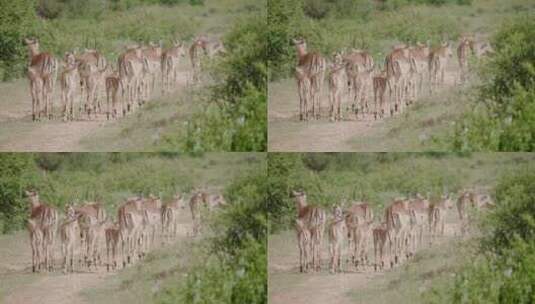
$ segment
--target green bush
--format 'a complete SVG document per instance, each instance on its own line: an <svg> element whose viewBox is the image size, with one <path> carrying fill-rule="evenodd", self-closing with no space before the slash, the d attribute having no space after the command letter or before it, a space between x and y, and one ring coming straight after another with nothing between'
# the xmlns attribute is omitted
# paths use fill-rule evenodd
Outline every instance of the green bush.
<svg viewBox="0 0 535 304"><path fill-rule="evenodd" d="M36 15L33 0L22 0L18 1L6 0L0 0L0 80L4 81L7 80L20 77L24 75L25 69L24 69L28 59L28 52L23 39L34 35L39 23Z"/></svg>
<svg viewBox="0 0 535 304"><path fill-rule="evenodd" d="M23 228L29 204L24 191L32 188L34 177L34 172L35 168L31 154L17 153L0 153L0 221L1 225L0 229L0 233L5 233Z"/></svg>
<svg viewBox="0 0 535 304"><path fill-rule="evenodd" d="M475 111L464 116L458 123L452 140L454 149L459 150L525 151L533 151L535 147L535 118L534 114L535 104L535 65L535 43L532 38L535 34L535 21L529 16L524 16L505 24L495 36L493 42L496 52L481 69L480 75L483 83L480 87L478 97L481 111Z"/></svg>
<svg viewBox="0 0 535 304"><path fill-rule="evenodd" d="M496 209L492 210L483 220L482 228L485 233L481 241L480 251L473 257L469 257L470 262L463 267L463 271L456 277L452 290L444 292L441 297L437 294L434 303L491 303L532 303L535 299L535 190L535 171L528 167L521 171L504 175L496 188Z"/></svg>
<svg viewBox="0 0 535 304"><path fill-rule="evenodd" d="M157 303L190 303L194 304L225 303L245 303L260 304L267 303L267 254L266 183L265 167L259 166L253 173L244 175L236 180L225 189L225 196L229 203L213 220L211 224L214 234L209 240L208 251L200 264L195 265L184 284L165 289L157 298Z"/></svg>
<svg viewBox="0 0 535 304"><path fill-rule="evenodd" d="M170 134L164 138L168 146L181 145L183 150L199 153L205 151L265 151L267 144L267 76L266 49L267 31L264 14L260 14L242 22L238 22L225 38L228 54L222 58L220 63L213 69L212 74L219 83L212 87L209 103L206 108L196 114L187 122L185 134L177 139L177 134Z"/></svg>

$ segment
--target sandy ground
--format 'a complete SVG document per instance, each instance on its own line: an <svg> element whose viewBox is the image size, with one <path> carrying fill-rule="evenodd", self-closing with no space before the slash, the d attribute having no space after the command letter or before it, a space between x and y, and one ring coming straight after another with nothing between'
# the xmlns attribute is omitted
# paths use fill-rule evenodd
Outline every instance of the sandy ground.
<svg viewBox="0 0 535 304"><path fill-rule="evenodd" d="M322 101L322 119L304 122L298 121L298 102L297 87L294 79L289 79L276 83L271 83L269 91L268 112L269 127L268 140L268 151L281 152L358 152L351 144L351 139L370 135L375 128L383 124L388 124L390 120L400 116L398 112L393 118L387 117L383 119L375 120L372 114L368 114L363 117L355 118L354 114L350 113L346 110L349 103L347 97L342 107L344 119L340 122L330 122L328 118L328 90L326 86L323 90ZM445 86L441 90L454 85L457 73L455 62L450 61L445 79ZM373 92L368 92L368 104L373 111ZM424 87L421 97L427 95L428 88ZM412 111L410 106L402 111Z"/></svg>
<svg viewBox="0 0 535 304"><path fill-rule="evenodd" d="M77 109L79 102L79 95L75 99L75 121L69 122L62 122L59 114L60 102L60 95L59 88L56 89L54 100L55 119L50 121L45 119L39 122L31 122L31 100L27 86L27 80L23 79L12 83L4 84L0 88L0 94L5 97L0 97L0 121L3 125L5 134L0 137L0 151L13 151L70 152L85 151L80 144L81 139L110 125L119 123L120 119L116 121L108 120L105 114L100 114L90 120L85 115L78 117ZM180 72L178 88L185 86L189 76L189 72ZM161 88L158 82L149 102L161 96ZM100 98L104 112L106 105L106 97L103 92ZM107 150L104 146L101 150Z"/></svg>
<svg viewBox="0 0 535 304"><path fill-rule="evenodd" d="M290 238L283 242L287 245L293 244L291 252L283 254L279 252L282 248L272 248L280 245L279 241L275 244L270 243L269 265L268 263L270 288L269 293L269 304L322 304L326 303L341 304L348 304L356 302L349 296L349 292L354 293L365 290L370 284L384 276L384 272L389 270L375 272L371 265L356 270L351 266L346 265L343 273L333 274L328 273L328 261L329 253L327 249L328 246L324 243L322 254L322 272L301 274L298 268L299 259L298 252L294 233L290 233ZM452 240L459 228L457 223L447 223L445 231L445 236L436 241L434 245L441 244ZM373 241L370 247L369 257L373 262ZM401 264L395 265L395 268L402 267L405 261L402 260Z"/></svg>

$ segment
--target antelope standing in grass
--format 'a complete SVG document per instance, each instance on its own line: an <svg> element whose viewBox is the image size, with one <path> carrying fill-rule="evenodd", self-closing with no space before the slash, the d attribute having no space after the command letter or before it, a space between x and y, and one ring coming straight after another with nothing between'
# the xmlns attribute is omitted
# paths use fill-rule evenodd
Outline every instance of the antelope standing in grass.
<svg viewBox="0 0 535 304"><path fill-rule="evenodd" d="M330 117L331 121L340 121L342 117L341 116L341 110L342 96L344 91L345 83L347 82L346 78L346 73L342 59L341 55L338 52L335 56L335 62L331 66L331 70L328 77L329 90L330 108Z"/></svg>
<svg viewBox="0 0 535 304"><path fill-rule="evenodd" d="M297 81L298 90L299 98L299 116L301 121L308 120L308 107L311 101L311 83L310 79L303 68L299 66L295 68L295 77Z"/></svg>
<svg viewBox="0 0 535 304"><path fill-rule="evenodd" d="M94 225L104 222L106 219L106 212L102 205L103 204L93 202L91 203L86 203L81 206L77 206L71 205L79 222L80 234L80 247L83 253L83 262L87 265L90 263L91 259L92 248L89 239L89 234L91 229L96 229Z"/></svg>
<svg viewBox="0 0 535 304"><path fill-rule="evenodd" d="M392 204L385 209L385 219L387 227L391 237L389 244L389 247L394 249L394 260L390 259L391 268L396 262L396 264L400 262L400 258L404 252L407 252L407 244L409 240L411 225L411 218L408 207L408 201L400 199L396 199Z"/></svg>
<svg viewBox="0 0 535 304"><path fill-rule="evenodd" d="M210 59L219 54L223 54L226 52L225 48L223 44L219 39L213 38L209 38L203 35L196 38L193 42L189 49L189 55L192 67L192 79L193 83L197 83L200 81L201 65L201 60L203 54Z"/></svg>
<svg viewBox="0 0 535 304"><path fill-rule="evenodd" d="M96 50L91 49L87 49L77 57L78 67L81 82L81 97L83 101L85 96L85 102L80 104L80 115L84 110L90 119L92 113L94 115L101 110L101 105L99 95L99 89L103 80L107 65L107 62L104 56Z"/></svg>
<svg viewBox="0 0 535 304"><path fill-rule="evenodd" d="M67 213L67 217L60 227L60 231L62 247L63 259L63 270L66 274L66 272L74 272L74 260L76 241L77 241L76 236L78 233L78 219L72 206L68 206Z"/></svg>
<svg viewBox="0 0 535 304"><path fill-rule="evenodd" d="M177 236L178 230L178 218L179 210L184 207L184 203L183 198L181 194L176 194L173 199L173 201L167 204L162 207L162 216L161 214L162 222L162 234L164 239L169 240L172 238Z"/></svg>
<svg viewBox="0 0 535 304"><path fill-rule="evenodd" d="M110 119L110 114L113 119L115 119L119 116L117 109L118 99L117 101L119 88L121 85L120 77L118 71L114 71L114 72L106 77L105 80L106 93L107 103L106 115L108 120ZM124 107L124 103L121 103L121 110L124 116L125 111ZM110 107L110 101L111 103L111 110Z"/></svg>
<svg viewBox="0 0 535 304"><path fill-rule="evenodd" d="M41 107L43 102L44 108L44 116L51 119L53 114L53 103L52 99L54 94L54 89L58 71L58 61L49 53L39 51L39 43L37 39L33 38L26 38L25 42L29 50L29 64L27 70L27 76L30 81L30 89L32 97L32 120L40 120L42 111Z"/></svg>
<svg viewBox="0 0 535 304"><path fill-rule="evenodd" d="M309 230L302 219L295 219L295 227L297 234L298 244L300 255L300 273L308 272L310 266L311 242L311 235Z"/></svg>
<svg viewBox="0 0 535 304"><path fill-rule="evenodd" d="M330 273L342 272L342 259L343 261L342 252L342 248L347 229L345 220L342 209L338 206L334 206L333 213L334 217L333 221L330 225L328 230L329 234L329 246L331 258L330 261Z"/></svg>
<svg viewBox="0 0 535 304"><path fill-rule="evenodd" d="M119 243L122 238L121 231L120 227L118 223L114 223L105 229L106 248L107 256L107 271L111 269L116 270L117 266L117 255ZM111 261L110 258L110 252L111 254Z"/></svg>
<svg viewBox="0 0 535 304"><path fill-rule="evenodd" d="M144 224L144 217L142 209L142 198L135 198L128 200L118 208L118 219L120 232L122 236L121 240L122 260L123 267L133 262L133 260L136 255L141 259L141 250L143 247L143 238L142 236Z"/></svg>
<svg viewBox="0 0 535 304"><path fill-rule="evenodd" d="M374 63L373 59L369 53L358 49L353 49L349 54L344 55L344 62L346 66L346 72L348 76L349 83L350 97L352 94L353 100L352 109L357 117L360 112L363 116L364 113L369 111L368 100L367 93L371 86L372 81L371 77L373 69Z"/></svg>
<svg viewBox="0 0 535 304"><path fill-rule="evenodd" d="M364 265L368 260L368 253L371 223L373 222L373 212L368 203L353 203L345 212L347 217L345 218L349 237L349 246L351 253L351 261L355 268L358 268L359 264Z"/></svg>
<svg viewBox="0 0 535 304"><path fill-rule="evenodd" d="M119 77L121 81L122 93L122 99L126 101L126 111L123 107L123 115L132 110L135 103L140 103L143 93L143 73L144 65L142 49L136 46L129 49L119 56L118 63Z"/></svg>
<svg viewBox="0 0 535 304"><path fill-rule="evenodd" d="M142 102L145 102L149 100L151 96L155 86L157 75L161 71L162 67L161 62L162 55L162 51L161 42L160 45L151 42L148 47L143 48L142 52L143 60L143 82L144 86L143 90L144 96L142 96Z"/></svg>
<svg viewBox="0 0 535 304"><path fill-rule="evenodd" d="M413 73L416 78L411 82L411 86L410 90L412 94L411 98L409 102L416 100L423 89L423 85L424 81L427 77L428 67L428 59L430 51L428 44L418 43L417 42L416 46L410 47L409 50Z"/></svg>
<svg viewBox="0 0 535 304"><path fill-rule="evenodd" d="M418 247L424 242L425 233L428 231L427 226L429 222L429 201L417 194L417 198L409 200L408 207L413 223L412 222L413 226L411 230L411 239L409 245L409 254L413 255Z"/></svg>
<svg viewBox="0 0 535 304"><path fill-rule="evenodd" d="M460 40L459 45L457 48L457 56L459 64L460 82L461 84L465 82L467 78L468 72L468 58L470 54L474 52L474 48L473 39L469 37L463 36Z"/></svg>
<svg viewBox="0 0 535 304"><path fill-rule="evenodd" d="M305 226L310 231L311 235L312 263L313 270L319 271L321 267L321 252L326 220L326 211L319 207L307 205L306 194L301 191L293 191L292 194L295 199L298 218L304 222Z"/></svg>
<svg viewBox="0 0 535 304"><path fill-rule="evenodd" d="M152 195L149 195L149 198L142 201L142 209L144 218L143 241L145 245L144 251L141 253L144 255L150 250L155 243L156 238L158 233L161 229L162 219L162 203L160 199Z"/></svg>
<svg viewBox="0 0 535 304"><path fill-rule="evenodd" d="M196 191L196 193L195 191L190 199L189 204L189 205L192 217L193 225L193 236L197 236L201 231L202 224L201 221L201 209L203 201L203 197L202 192L198 191Z"/></svg>
<svg viewBox="0 0 535 304"><path fill-rule="evenodd" d="M310 80L311 89L310 92L310 96L312 103L312 111L313 117L317 119L320 117L321 107L321 98L327 63L326 59L317 52L308 52L306 43L304 39L300 38L301 39L293 39L293 42L296 48L298 62L297 66L303 69L304 73Z"/></svg>
<svg viewBox="0 0 535 304"><path fill-rule="evenodd" d="M443 42L440 46L431 51L429 55L429 74L430 92L434 92L432 91L445 83L445 72L447 64L449 60L453 55L450 43L448 42Z"/></svg>
<svg viewBox="0 0 535 304"><path fill-rule="evenodd" d="M390 84L387 76L386 69L375 74L372 79L373 81L374 103L374 119L380 118L384 118L385 112L385 95L386 89ZM390 115L393 115L393 110L390 105Z"/></svg>
<svg viewBox="0 0 535 304"><path fill-rule="evenodd" d="M29 232L30 236L30 241L32 252L32 272L40 271L43 259L42 255L43 255L42 249L43 247L43 233L41 227L39 227L39 223L37 219L32 219L30 218L27 223L27 228Z"/></svg>
<svg viewBox="0 0 535 304"><path fill-rule="evenodd" d="M42 235L42 245L44 264L45 269L49 271L53 270L54 251L59 221L59 215L56 209L45 204L40 201L38 193L34 191L25 191L31 203L30 210L30 219L33 223L30 228L35 228L40 230ZM35 232L30 231L32 235Z"/></svg>
<svg viewBox="0 0 535 304"><path fill-rule="evenodd" d="M449 196L450 195L443 195L440 200L431 203L429 207L429 231L431 235L431 241L432 243L437 236L443 236L445 232L445 219L447 212L447 210L453 208L453 203Z"/></svg>
<svg viewBox="0 0 535 304"><path fill-rule="evenodd" d="M409 49L405 46L399 46L401 47L394 48L390 54L386 56L385 63L387 78L390 83L389 98L391 101L394 94L393 102L394 100L394 111L396 112L401 111L402 104L403 102L408 103L406 99L406 93L409 88L412 74L411 61Z"/></svg>
<svg viewBox="0 0 535 304"><path fill-rule="evenodd" d="M65 58L64 69L61 74L60 81L62 93L63 119L64 121L73 120L74 118L74 98L76 87L79 82L78 67L75 57L73 53L67 52L65 54Z"/></svg>
<svg viewBox="0 0 535 304"><path fill-rule="evenodd" d="M386 250L387 239L389 244L391 244L390 235L386 222L382 222L382 223L372 229L373 240L374 244L374 271L377 271L378 268L382 270L385 264L384 257Z"/></svg>
<svg viewBox="0 0 535 304"><path fill-rule="evenodd" d="M162 52L161 63L162 87L162 95L171 92L171 87L177 84L178 80L178 74L179 58L185 56L185 48L182 42L174 41L172 47Z"/></svg>

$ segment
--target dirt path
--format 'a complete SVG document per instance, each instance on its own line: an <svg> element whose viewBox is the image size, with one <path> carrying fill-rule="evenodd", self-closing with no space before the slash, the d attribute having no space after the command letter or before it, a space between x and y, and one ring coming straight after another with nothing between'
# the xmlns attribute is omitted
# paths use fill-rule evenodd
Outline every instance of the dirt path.
<svg viewBox="0 0 535 304"><path fill-rule="evenodd" d="M341 304L355 303L355 299L351 298L349 294L363 291L377 280L384 278L385 272L374 272L373 267L368 266L363 270L346 269L343 273L334 275L329 273L327 263L328 251L324 249L323 254L322 272L303 274L298 272L296 262L298 258L295 240L287 240L288 237L295 238L294 233L289 234L269 245L276 248L269 248L270 252L268 265L270 286L269 299L269 304L283 304L287 303L300 304L322 304L326 303ZM451 241L458 228L457 223L451 223L446 225L445 237L436 242L434 246ZM404 262L394 267L396 269L402 267ZM291 251L286 251L282 246L290 248ZM368 254L373 260L373 251Z"/></svg>
<svg viewBox="0 0 535 304"><path fill-rule="evenodd" d="M319 121L300 122L297 115L296 92L295 81L286 81L272 85L269 89L277 92L270 91L269 106L269 135L268 146L269 151L314 152L345 152L356 151L351 142L354 138L371 136L378 125L388 124L390 120L402 116L398 114L391 118L379 120L374 120L373 115L370 114L356 120L347 111L344 115L352 118L339 122L329 122L325 112ZM452 87L455 83L457 72L451 62L446 75L445 88ZM324 89L322 109L327 109L328 95ZM373 93L369 91L370 105L373 108ZM410 106L402 111L414 111ZM425 87L423 97L427 91Z"/></svg>
<svg viewBox="0 0 535 304"><path fill-rule="evenodd" d="M100 114L91 120L85 117L76 119L75 121L66 123L57 118L51 121L45 120L38 122L31 122L30 100L27 91L26 80L18 80L18 81L0 86L0 95L9 96L9 98L0 98L0 122L4 126L0 133L0 151L26 151L57 152L70 151L68 152L86 151L80 143L82 139L93 133L98 132L110 125L120 123L121 119L114 121L108 121L105 114ZM181 72L179 76L179 87L185 86L188 78L188 72ZM59 115L59 93L57 89L54 100L55 115ZM161 89L158 82L150 102L161 96ZM101 96L101 100L105 108L106 96ZM77 96L75 104L75 109L78 105L79 98ZM98 150L106 150L105 146Z"/></svg>

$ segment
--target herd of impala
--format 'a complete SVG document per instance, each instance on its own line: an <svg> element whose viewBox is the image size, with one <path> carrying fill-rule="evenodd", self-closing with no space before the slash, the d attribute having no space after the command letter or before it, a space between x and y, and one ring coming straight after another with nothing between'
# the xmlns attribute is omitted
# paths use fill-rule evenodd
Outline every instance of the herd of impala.
<svg viewBox="0 0 535 304"><path fill-rule="evenodd" d="M444 235L445 225L445 219L449 209L456 205L460 222L460 235L465 235L473 222L472 210L491 208L495 205L488 194L477 194L474 190L463 190L456 201L449 195L443 195L440 199L432 201L417 194L414 199L396 198L384 211L384 219L379 222L374 221L374 213L369 203L361 202L355 202L343 209L339 204L333 207L332 217L328 218L328 212L321 207L307 204L306 194L301 191L292 191L296 203L297 215L295 222L299 251L301 272L320 271L323 239L326 228L329 240L330 264L330 271L334 273L343 271L344 251L348 254L347 259L356 270L371 264L368 258L369 244L373 239L374 251L374 270L384 269L387 254L391 268L396 264L400 263L403 256L408 260L427 239L430 245L439 236ZM344 245L347 240L347 251Z"/></svg>
<svg viewBox="0 0 535 304"><path fill-rule="evenodd" d="M117 209L117 217L115 221L108 215L101 203L87 203L79 205L68 204L65 209L65 215L61 216L56 208L41 201L36 191L25 191L30 201L30 216L28 220L28 227L32 252L32 272L41 270L50 271L54 270L54 259L57 240L60 242L63 261L62 266L64 272L73 272L77 256L79 267L89 269L96 269L103 264L104 249L107 257L106 264L107 270L116 269L118 265L118 256L120 255L123 268L137 259L143 258L150 249L155 247L158 239L165 243L169 242L178 235L179 229L178 214L189 205L193 222L192 236L196 236L201 232L203 208L209 211L227 204L222 194L210 194L204 190L194 190L188 204L181 194L176 194L171 202L165 204L157 197L150 194L148 198L138 197L127 198Z"/></svg>
<svg viewBox="0 0 535 304"><path fill-rule="evenodd" d="M320 119L322 90L324 86L325 75L328 68L329 108L329 116L331 121L338 121L342 120L341 105L345 96L351 101L351 109L358 119L359 113L362 117L367 113L373 113L375 119L384 117L389 111L391 116L400 111L403 104L407 106L416 100L418 96L423 90L424 81L427 81L431 93L445 83L445 72L446 66L453 55L452 42L444 42L432 49L428 44L417 43L413 46L402 44L393 46L391 52L386 56L383 68L375 64L372 56L367 51L356 49L334 53L331 62L318 52L308 52L306 43L304 39L292 39L297 51L298 64L295 68L295 77L297 81L299 98L299 120L308 120L310 116L314 119ZM461 36L457 49L457 55L459 66L459 83L465 83L468 73L468 59L471 52L478 58L484 55L491 54L493 50L489 42L478 39L471 35L466 34ZM370 109L368 94L373 92L374 104L374 110Z"/></svg>
<svg viewBox="0 0 535 304"><path fill-rule="evenodd" d="M203 56L211 57L226 52L221 40L203 35L195 38L188 50L183 42L173 41L171 46L164 50L161 43L157 44L151 42L148 46L137 45L128 47L118 58L116 67L107 61L105 55L94 49L85 49L82 53L66 52L61 62L50 53L39 51L39 41L34 38L24 39L29 51L29 61L27 71L27 75L30 81L30 88L32 100L32 120L38 120L42 117L51 119L53 115L53 98L57 80L59 75L61 93L61 106L62 116L64 121L74 120L74 102L78 86L80 91L79 115L86 113L89 118L103 111L100 97L106 93L106 110L107 119L118 117L122 111L123 116L137 105L141 105L149 100L154 90L156 80L160 75L163 94L169 93L173 87L178 84L178 70L180 57L185 57L188 51L192 69L191 83L198 83L200 79L201 60ZM119 102L122 109L117 110Z"/></svg>

